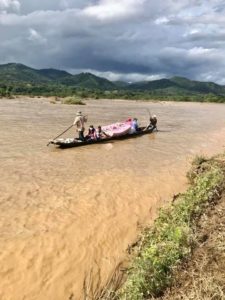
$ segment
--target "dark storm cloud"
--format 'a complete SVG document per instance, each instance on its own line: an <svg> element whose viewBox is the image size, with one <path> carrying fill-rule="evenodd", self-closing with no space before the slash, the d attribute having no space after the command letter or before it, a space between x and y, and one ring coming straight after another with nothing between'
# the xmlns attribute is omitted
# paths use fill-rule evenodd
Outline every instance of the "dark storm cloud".
<svg viewBox="0 0 225 300"><path fill-rule="evenodd" d="M0 55L0 63L13 62L20 62L37 68L50 67L72 70L73 72L88 71L114 79L138 80L159 78L165 76L181 75L203 80L214 80L222 84L225 73L224 40L225 32L224 28L225 22L223 10L224 6L223 0L205 1L183 0L179 1L173 0L164 1L130 0L122 0L118 1L112 0L57 0L34 1L26 0L0 0L0 36L1 40Z"/></svg>

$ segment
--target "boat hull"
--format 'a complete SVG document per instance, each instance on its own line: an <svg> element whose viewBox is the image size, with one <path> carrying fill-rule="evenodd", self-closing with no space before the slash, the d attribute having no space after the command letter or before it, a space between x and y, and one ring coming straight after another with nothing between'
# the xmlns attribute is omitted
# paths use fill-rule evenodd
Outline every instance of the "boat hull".
<svg viewBox="0 0 225 300"><path fill-rule="evenodd" d="M95 140L80 142L77 140L76 140L69 142L64 141L60 140L56 140L50 141L50 144L57 146L62 149L77 147L81 147L95 144L99 144L106 143L116 140L122 140L134 138L148 134L152 133L153 132L155 128L151 128L147 130L142 130L145 128L140 128L141 130L135 133L131 134L129 134L127 133L121 136L116 136L104 138L99 140Z"/></svg>

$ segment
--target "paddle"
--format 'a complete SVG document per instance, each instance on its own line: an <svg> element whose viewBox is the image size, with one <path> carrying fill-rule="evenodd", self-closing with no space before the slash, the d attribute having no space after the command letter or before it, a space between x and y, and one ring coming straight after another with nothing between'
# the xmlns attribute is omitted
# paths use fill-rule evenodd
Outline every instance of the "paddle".
<svg viewBox="0 0 225 300"><path fill-rule="evenodd" d="M149 109L147 107L146 110L147 110L149 114L149 117L151 120L152 116L152 115ZM157 126L155 126L156 130L157 131L158 131Z"/></svg>
<svg viewBox="0 0 225 300"><path fill-rule="evenodd" d="M146 110L148 111L149 115L150 119L151 117L152 116L150 111L147 107Z"/></svg>
<svg viewBox="0 0 225 300"><path fill-rule="evenodd" d="M73 124L71 125L64 131L53 139L54 140L61 136L71 128L73 127ZM50 143L51 145L51 140L47 145L48 147Z"/></svg>

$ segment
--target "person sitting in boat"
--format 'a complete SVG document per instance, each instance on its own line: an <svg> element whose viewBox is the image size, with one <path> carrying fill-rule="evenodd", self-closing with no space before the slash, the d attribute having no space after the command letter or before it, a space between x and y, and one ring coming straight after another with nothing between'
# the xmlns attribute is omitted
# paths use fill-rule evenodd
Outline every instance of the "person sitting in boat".
<svg viewBox="0 0 225 300"><path fill-rule="evenodd" d="M87 117L82 115L82 112L80 111L79 110L76 114L75 121L74 119L73 126L77 126L77 130L79 134L79 140L83 141L85 140L84 136L84 132L85 128L84 127L84 123L87 122Z"/></svg>
<svg viewBox="0 0 225 300"><path fill-rule="evenodd" d="M102 127L99 125L96 130L96 136L98 140L106 137L106 134L102 131Z"/></svg>
<svg viewBox="0 0 225 300"><path fill-rule="evenodd" d="M140 129L138 123L138 119L136 118L134 118L131 123L131 127L129 131L130 134L136 133L136 132L140 131Z"/></svg>
<svg viewBox="0 0 225 300"><path fill-rule="evenodd" d="M97 140L97 137L96 130L93 125L90 125L87 136L84 138L88 141L95 140Z"/></svg>
<svg viewBox="0 0 225 300"><path fill-rule="evenodd" d="M153 129L151 130L157 129L157 119L156 115L154 115L150 117L150 123L147 127L146 129L148 130Z"/></svg>

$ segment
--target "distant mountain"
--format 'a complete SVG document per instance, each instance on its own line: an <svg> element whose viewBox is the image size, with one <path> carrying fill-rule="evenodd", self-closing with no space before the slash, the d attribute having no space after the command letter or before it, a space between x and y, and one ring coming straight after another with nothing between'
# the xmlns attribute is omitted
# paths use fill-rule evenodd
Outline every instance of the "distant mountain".
<svg viewBox="0 0 225 300"><path fill-rule="evenodd" d="M203 94L210 94L210 93L218 95L225 95L225 86L223 86L216 84L212 82L207 82L193 81L183 77L181 77L175 76L177 77L173 77L170 79L163 79L151 81L147 81L134 83L128 86L130 90L153 91L161 90L170 94L176 93L181 94L181 93L190 94L194 94L198 93Z"/></svg>
<svg viewBox="0 0 225 300"><path fill-rule="evenodd" d="M212 82L207 82L193 81L183 77L179 77L177 76L170 79L170 81L176 85L178 87L189 90L189 91L203 93L224 94L225 92L225 86L221 86Z"/></svg>
<svg viewBox="0 0 225 300"><path fill-rule="evenodd" d="M39 70L31 69L35 72L36 72L42 76L44 76L49 79L52 80L60 80L68 77L72 77L73 76L69 73L68 72L55 69L51 69L52 68L48 69L43 69Z"/></svg>
<svg viewBox="0 0 225 300"><path fill-rule="evenodd" d="M161 80L147 81L137 82L129 85L129 89L136 90L149 90L147 91L151 90L162 89L174 86L176 86L177 85L168 79L159 79Z"/></svg>
<svg viewBox="0 0 225 300"><path fill-rule="evenodd" d="M130 84L130 83L122 81L115 81L113 82L114 84L115 85L119 88L129 88Z"/></svg>
<svg viewBox="0 0 225 300"><path fill-rule="evenodd" d="M31 82L38 83L48 82L50 79L44 75L42 75L39 71L26 66L22 64L8 63L10 64L0 65L0 83L16 83L20 82L31 83Z"/></svg>
<svg viewBox="0 0 225 300"><path fill-rule="evenodd" d="M177 76L169 79L163 79L151 81L145 81L133 83L129 83L121 81L112 82L104 78L99 77L90 73L82 73L74 75L62 70L52 69L42 69L38 70L33 68L28 67L22 64L12 63L0 65L0 86L11 86L17 93L22 92L26 88L35 89L35 93L41 90L54 91L55 88L63 90L64 88L75 89L79 88L88 90L113 91L123 91L129 93L137 92L147 93L153 95L196 95L200 94L203 95L212 94L218 96L225 96L225 87L211 82L203 82L190 80L186 78Z"/></svg>
<svg viewBox="0 0 225 300"><path fill-rule="evenodd" d="M116 87L112 82L104 78L99 77L94 75L90 73L82 73L77 75L73 75L65 71L58 70L54 69L45 69L37 70L26 66L22 64L11 63L3 65L0 65L0 84L14 84L18 83L29 84L59 84L81 88L92 89L112 89Z"/></svg>
<svg viewBox="0 0 225 300"><path fill-rule="evenodd" d="M68 77L60 81L62 84L75 86L76 87L91 89L99 89L106 90L111 89L109 90L115 89L115 85L110 81L104 78L99 77L94 75L90 73L81 73L77 75L71 75L71 77Z"/></svg>

